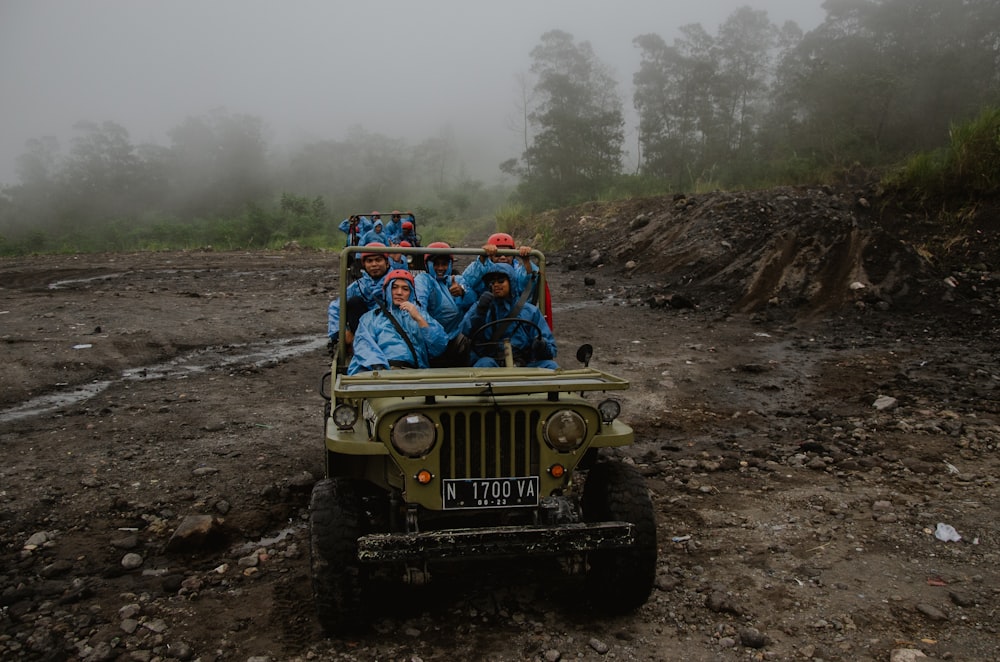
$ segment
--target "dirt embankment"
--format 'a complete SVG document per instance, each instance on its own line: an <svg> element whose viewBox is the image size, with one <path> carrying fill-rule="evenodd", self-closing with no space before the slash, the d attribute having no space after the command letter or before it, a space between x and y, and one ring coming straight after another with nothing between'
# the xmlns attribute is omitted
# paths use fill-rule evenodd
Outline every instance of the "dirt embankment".
<svg viewBox="0 0 1000 662"><path fill-rule="evenodd" d="M926 212L911 210L900 201L884 198L872 187L844 190L827 187L787 188L760 191L651 198L604 204L594 203L546 214L541 222L563 241L563 251L574 269L609 268L622 275L623 284L640 275L652 277L657 287L719 310L766 314L787 319L808 319L869 307L954 322L958 315L959 327L978 318L988 318L1000 306L1000 285L995 274L1000 267L1000 207L987 203L950 215L949 220L929 219Z"/></svg>

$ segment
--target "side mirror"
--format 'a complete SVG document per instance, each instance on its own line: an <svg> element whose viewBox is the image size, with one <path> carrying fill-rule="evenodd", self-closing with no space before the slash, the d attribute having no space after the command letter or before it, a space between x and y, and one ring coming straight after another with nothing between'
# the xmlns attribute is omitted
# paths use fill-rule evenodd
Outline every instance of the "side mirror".
<svg viewBox="0 0 1000 662"><path fill-rule="evenodd" d="M583 363L585 368L589 366L589 362L593 354L593 346L589 344L584 344L579 347L576 353L576 357L579 362Z"/></svg>

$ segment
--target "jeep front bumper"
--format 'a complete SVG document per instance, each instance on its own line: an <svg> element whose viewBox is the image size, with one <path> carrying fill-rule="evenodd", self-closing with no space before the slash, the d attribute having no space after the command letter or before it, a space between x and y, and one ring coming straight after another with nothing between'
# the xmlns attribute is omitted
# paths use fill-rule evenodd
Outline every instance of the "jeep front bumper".
<svg viewBox="0 0 1000 662"><path fill-rule="evenodd" d="M363 562L426 561L469 559L492 559L508 557L572 554L597 550L627 547L634 544L633 524L625 522L601 522L557 525L553 526L512 526L452 529L405 534L395 533L380 533L363 536L358 541L358 559Z"/></svg>

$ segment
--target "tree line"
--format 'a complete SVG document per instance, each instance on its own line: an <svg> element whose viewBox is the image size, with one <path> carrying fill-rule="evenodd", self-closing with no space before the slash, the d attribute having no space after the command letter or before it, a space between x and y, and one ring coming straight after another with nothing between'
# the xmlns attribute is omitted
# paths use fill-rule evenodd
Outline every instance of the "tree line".
<svg viewBox="0 0 1000 662"><path fill-rule="evenodd" d="M625 118L617 83L586 41L577 43L571 34L556 30L546 33L531 54L534 85L522 97L526 150L500 167L520 179L516 196L529 207L538 208L626 194L812 182L857 163L870 167L889 166L915 153L947 145L953 125L975 118L984 108L1000 105L1000 4L993 0L826 0L824 23L806 34L794 23L776 26L763 11L742 7L731 14L712 35L699 24L684 26L671 44L656 34L640 35L633 40L642 57L634 78L633 104L638 116L637 173L623 174Z"/></svg>
<svg viewBox="0 0 1000 662"><path fill-rule="evenodd" d="M463 176L454 139L447 130L417 145L355 128L343 139L306 144L278 158L261 119L222 110L187 119L168 132L168 145L134 144L125 128L113 122L81 122L67 155L53 138L31 139L17 163L18 183L0 189L0 253L63 250L123 250L204 246L249 249L293 240L332 247L343 242L335 226L344 215L394 201L418 201L411 209L425 222L447 223L478 217L504 218L588 200L671 192L817 182L859 163L870 168L895 164L916 153L946 146L956 126L1000 105L1000 4L993 0L825 0L826 20L806 34L792 22L777 27L763 11L743 7L733 12L712 35L699 24L685 25L671 43L652 33L633 39L642 59L633 77L633 104L638 120L634 172L625 173L625 113L618 81L589 45L558 29L545 33L530 54L530 78L522 78L517 108L524 150L499 166L517 182L512 191Z"/></svg>
<svg viewBox="0 0 1000 662"><path fill-rule="evenodd" d="M416 145L353 127L345 139L313 142L282 154L269 143L267 126L260 118L219 109L199 117L189 117L167 132L168 145L135 144L126 128L115 122L80 122L66 154L54 138L32 138L16 164L18 183L0 190L0 253L139 250L212 246L221 249L270 247L292 241L321 247L343 246L344 236L336 227L348 214L370 211L378 205L397 204L416 214L421 224L445 223L468 215L481 216L499 208L509 191L464 177L454 138L448 129Z"/></svg>

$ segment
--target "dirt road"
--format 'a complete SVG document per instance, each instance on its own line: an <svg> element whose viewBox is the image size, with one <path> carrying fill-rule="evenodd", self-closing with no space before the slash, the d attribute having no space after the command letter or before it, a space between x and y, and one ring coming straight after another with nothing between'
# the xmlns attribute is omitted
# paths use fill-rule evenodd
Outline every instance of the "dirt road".
<svg viewBox="0 0 1000 662"><path fill-rule="evenodd" d="M309 489L321 472L322 401L317 390L327 362L323 341L325 306L334 292L336 256L317 252L286 251L271 253L179 253L117 256L58 256L0 260L0 451L0 659L9 660L460 660L747 660L888 660L893 649L918 649L934 659L999 660L1000 549L997 448L1000 443L1000 377L992 335L956 333L870 309L827 314L803 323L764 314L733 314L723 305L678 309L645 305L654 277L581 269L555 255L550 270L561 362L570 363L577 344L594 343L594 365L632 380L624 410L640 441L626 452L646 475L659 515L658 585L646 606L630 616L603 621L580 609L577 589L546 564L458 568L424 588L387 588L384 614L365 635L349 640L322 640L312 612L305 517ZM195 514L222 518L224 534L193 553L166 553L165 544L182 519ZM955 527L962 541L944 542L933 535L939 522Z"/></svg>

